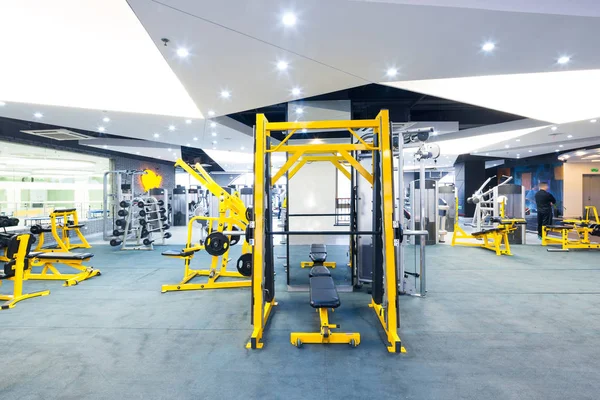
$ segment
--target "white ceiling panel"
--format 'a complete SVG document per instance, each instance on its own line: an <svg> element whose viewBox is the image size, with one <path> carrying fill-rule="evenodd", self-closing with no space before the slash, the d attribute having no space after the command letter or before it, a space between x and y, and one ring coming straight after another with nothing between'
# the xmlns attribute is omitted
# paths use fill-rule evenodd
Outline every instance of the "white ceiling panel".
<svg viewBox="0 0 600 400"><path fill-rule="evenodd" d="M167 161L174 161L181 157L181 148L178 146L170 146L165 144L142 141L138 140L116 139L95 139L89 140L79 141L78 144L127 154L159 159Z"/></svg>

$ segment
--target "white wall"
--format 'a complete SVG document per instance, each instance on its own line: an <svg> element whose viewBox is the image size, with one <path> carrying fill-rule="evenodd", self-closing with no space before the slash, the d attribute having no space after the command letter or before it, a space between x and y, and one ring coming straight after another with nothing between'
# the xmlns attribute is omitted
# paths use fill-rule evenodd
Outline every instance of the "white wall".
<svg viewBox="0 0 600 400"><path fill-rule="evenodd" d="M563 198L565 210L563 215L566 217L580 217L583 209L583 174L600 174L600 172L592 172L592 169L600 169L600 163L565 163L563 166L564 181L563 179Z"/></svg>

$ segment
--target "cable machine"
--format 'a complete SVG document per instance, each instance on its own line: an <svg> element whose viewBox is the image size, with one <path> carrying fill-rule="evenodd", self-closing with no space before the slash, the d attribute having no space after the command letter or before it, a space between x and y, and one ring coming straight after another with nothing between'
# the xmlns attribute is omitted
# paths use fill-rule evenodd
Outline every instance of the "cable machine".
<svg viewBox="0 0 600 400"><path fill-rule="evenodd" d="M258 349L263 347L263 337L270 314L277 304L275 300L273 235L300 235L304 234L339 235L339 231L322 232L304 231L273 231L271 189L286 172L289 180L302 167L304 157L319 157L330 160L335 165L340 158L345 161L372 185L373 195L372 227L370 231L348 231L352 235L371 235L373 242L373 257L372 292L369 307L373 309L386 335L386 345L389 352L398 353L405 351L398 334L398 293L395 245L402 240L402 230L400 224L394 220L393 163L389 117L388 110L382 110L374 120L363 120L294 122L268 122L264 114L258 114L255 130L254 191L254 211L247 236L253 246L251 321L253 329L247 348ZM329 323L327 316L327 308L334 308L340 305L328 302L315 306L313 296L318 291L337 296L337 292L326 276L315 276L311 270L311 305L319 311L321 326L320 332L312 333L291 332L291 344L310 343L346 343L356 346L361 339L357 333L332 333L331 329L336 326ZM347 129L358 142L354 143L295 145L287 144L288 140L300 129ZM271 175L271 156L274 152L288 154L287 160L274 176ZM373 167L371 171L366 170L353 155L359 152L372 152ZM271 137L271 131L288 131L287 136L276 146ZM356 129L373 129L372 141L367 142L356 133ZM320 287L313 287L312 279L319 283Z"/></svg>

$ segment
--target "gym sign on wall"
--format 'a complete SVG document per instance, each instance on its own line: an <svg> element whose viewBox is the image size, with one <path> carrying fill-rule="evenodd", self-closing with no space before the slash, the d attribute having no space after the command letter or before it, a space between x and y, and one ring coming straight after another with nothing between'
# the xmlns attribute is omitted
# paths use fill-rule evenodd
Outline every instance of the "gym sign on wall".
<svg viewBox="0 0 600 400"><path fill-rule="evenodd" d="M158 175L152 170L147 169L143 171L146 172L140 176L141 183L143 188L145 192L149 191L150 189L159 188L162 182L162 176Z"/></svg>

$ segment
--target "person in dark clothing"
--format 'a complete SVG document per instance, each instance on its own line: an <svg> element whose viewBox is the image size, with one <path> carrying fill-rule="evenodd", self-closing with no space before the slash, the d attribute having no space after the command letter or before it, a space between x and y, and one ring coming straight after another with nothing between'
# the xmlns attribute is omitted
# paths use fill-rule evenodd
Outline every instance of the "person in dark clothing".
<svg viewBox="0 0 600 400"><path fill-rule="evenodd" d="M556 200L551 193L547 192L548 186L546 183L539 183L539 191L535 195L535 199L537 207L538 236L541 240L542 232L542 227L548 225L552 225L553 215L553 210L552 206L556 204Z"/></svg>

